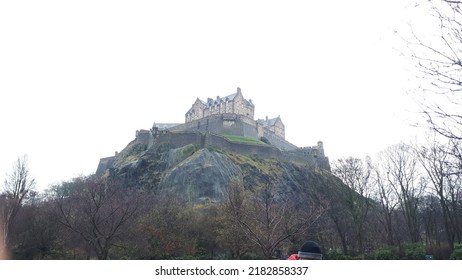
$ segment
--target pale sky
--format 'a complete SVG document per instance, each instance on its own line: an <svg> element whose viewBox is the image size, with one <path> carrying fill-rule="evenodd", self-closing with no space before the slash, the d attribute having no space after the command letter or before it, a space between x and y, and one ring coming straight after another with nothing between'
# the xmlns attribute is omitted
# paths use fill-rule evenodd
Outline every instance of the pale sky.
<svg viewBox="0 0 462 280"><path fill-rule="evenodd" d="M255 104L255 118L280 116L285 125L287 140L298 146L313 146L319 140L323 140L326 154L331 160L349 156L362 157L373 154L389 146L413 137L416 130L408 126L414 116L412 104L406 94L408 79L404 61L394 49L400 44L394 30L405 22L411 8L404 0L374 1L367 0L295 1L97 1L4 1L0 2L0 126L2 133L0 148L0 177L1 183L19 155L28 154L30 167L39 191L54 183L95 172L100 158L110 156L124 148L135 136L135 130L150 128L154 122L184 122L184 115L197 98L204 100L234 93L239 86L244 96Z"/></svg>

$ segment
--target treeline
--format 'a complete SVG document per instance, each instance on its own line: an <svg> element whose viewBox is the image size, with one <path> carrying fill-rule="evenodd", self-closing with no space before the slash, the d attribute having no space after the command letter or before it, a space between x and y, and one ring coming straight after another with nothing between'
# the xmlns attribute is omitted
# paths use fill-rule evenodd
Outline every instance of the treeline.
<svg viewBox="0 0 462 280"><path fill-rule="evenodd" d="M462 158L460 141L452 139L443 144L433 140L424 145L399 143L379 153L375 159L367 158L363 160L352 158L340 159L334 165L333 172L349 187L350 195L345 198L346 204L342 218L336 223L344 255L355 255L363 257L373 250L373 258L384 259L415 259L430 258L445 259L462 257L462 193Z"/></svg>
<svg viewBox="0 0 462 280"><path fill-rule="evenodd" d="M333 163L333 173L349 187L314 194L310 185L294 193L277 191L270 182L248 188L238 179L228 186L222 202L205 201L193 204L180 197L137 188L128 188L116 180L107 178L81 177L51 187L42 193L34 192L34 180L30 178L25 157L19 159L5 181L0 200L1 227L0 240L8 250L9 257L16 259L283 259L297 250L299 245L309 238L321 244L326 259L421 259L430 258L441 259L462 259L462 191L461 178L462 158L460 142L452 140L443 145L434 141L427 145L398 144L383 151L374 159L342 158Z"/></svg>
<svg viewBox="0 0 462 280"><path fill-rule="evenodd" d="M179 197L166 194L156 194L148 190L127 187L114 180L91 176L77 178L52 187L42 194L37 194L29 191L26 201L22 203L21 208L10 222L4 242L9 248L11 258L18 259L261 259L286 258L289 243L299 244L309 232L317 232L318 222L323 212L320 207L316 208L312 202L304 206L302 196L296 201L291 197L276 193L270 184L250 190L245 190L241 182L237 181L229 185L225 200L221 203L206 202L193 204ZM2 195L2 211L7 209L15 199L8 191Z"/></svg>

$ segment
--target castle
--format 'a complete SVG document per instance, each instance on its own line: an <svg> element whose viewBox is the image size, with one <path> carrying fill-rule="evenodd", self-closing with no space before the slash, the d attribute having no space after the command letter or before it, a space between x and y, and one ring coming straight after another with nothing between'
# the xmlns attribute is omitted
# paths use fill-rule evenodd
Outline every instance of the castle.
<svg viewBox="0 0 462 280"><path fill-rule="evenodd" d="M218 96L214 99L210 98L205 102L197 98L185 115L185 123L181 124L163 123L154 123L150 130L136 130L136 141L145 145L147 150L154 151L163 144L169 144L172 148L193 144L201 148L213 146L232 152L248 154L254 154L263 158L273 158L281 160L290 161L317 167L330 171L330 165L328 159L324 154L323 142L319 141L316 146L300 148L285 140L285 127L280 117L259 119L254 120L254 112L255 106L252 101L244 98L240 88L237 88L236 93L223 97ZM261 140L263 145L236 143L225 139L227 135L239 136ZM115 156L101 159L96 173L100 174L110 167L117 156L117 152Z"/></svg>
<svg viewBox="0 0 462 280"><path fill-rule="evenodd" d="M278 137L284 139L285 137L285 129L284 125L279 117L271 119L266 118L265 120L260 119L255 122L254 120L254 109L255 107L251 100L244 99L240 88L237 88L237 92L222 98L219 95L215 100L210 98L205 102L197 98L195 102L185 115L185 124L197 122L199 126L201 119L209 122L212 117L220 117L228 121L227 126L231 127L235 124L231 122L236 120L238 116L243 121L257 128L261 127L270 131ZM263 136L262 130L257 131L257 137L259 138ZM255 135L245 135L243 136L255 137ZM229 131L235 133L237 131Z"/></svg>

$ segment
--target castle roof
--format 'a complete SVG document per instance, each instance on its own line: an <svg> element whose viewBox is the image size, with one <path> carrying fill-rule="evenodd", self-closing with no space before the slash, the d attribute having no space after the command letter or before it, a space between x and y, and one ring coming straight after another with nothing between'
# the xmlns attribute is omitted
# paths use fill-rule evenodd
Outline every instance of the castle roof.
<svg viewBox="0 0 462 280"><path fill-rule="evenodd" d="M237 93L236 93L223 97L216 96L218 97L214 100L210 98L207 99L207 103L204 103L209 106L214 106L212 105L223 103L227 101L232 101L237 95Z"/></svg>
<svg viewBox="0 0 462 280"><path fill-rule="evenodd" d="M266 127L274 126L276 124L278 120L282 122L282 119L281 121L280 116L277 116L279 117L268 119L269 118L263 119L258 119L257 122L263 126Z"/></svg>
<svg viewBox="0 0 462 280"><path fill-rule="evenodd" d="M241 90L238 86L237 91L237 92L223 97L217 96L216 99L208 98L207 97L207 102L204 101L198 98L196 99L198 100L204 105L208 107L209 107L223 103L225 103L228 101L235 101L233 100L237 97L235 96L241 95L242 96ZM247 100L244 98L243 98L246 103L247 106L254 106L251 100Z"/></svg>

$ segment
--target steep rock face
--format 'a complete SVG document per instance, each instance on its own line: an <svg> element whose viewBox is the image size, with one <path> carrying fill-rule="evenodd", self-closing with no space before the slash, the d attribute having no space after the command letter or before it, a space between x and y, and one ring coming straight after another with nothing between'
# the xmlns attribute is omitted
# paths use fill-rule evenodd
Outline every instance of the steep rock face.
<svg viewBox="0 0 462 280"><path fill-rule="evenodd" d="M232 181L236 180L242 183L246 189L251 190L260 186L271 185L276 193L293 195L295 200L298 193L310 193L316 199L323 199L341 191L345 187L340 180L327 171L290 162L284 162L272 159L263 159L253 155L247 155L225 152L215 149L199 149L193 145L187 145L173 150L167 144L154 151L150 150L136 142L132 142L121 152L111 168L103 176L112 176L123 180L128 187L134 187L150 189L158 193L170 194L182 197L193 203L207 201L222 201L228 187Z"/></svg>
<svg viewBox="0 0 462 280"><path fill-rule="evenodd" d="M160 190L164 192L172 193L181 195L189 201L202 201L206 199L211 199L215 201L222 200L225 192L224 188L235 178L239 176L240 172L240 168L232 162L229 158L222 154L216 152L212 152L206 149L201 149L169 169L165 171L160 181Z"/></svg>

